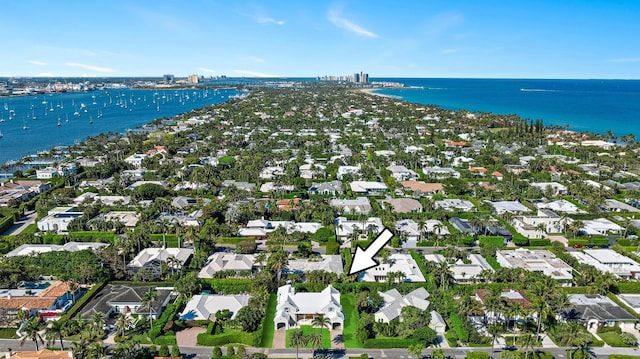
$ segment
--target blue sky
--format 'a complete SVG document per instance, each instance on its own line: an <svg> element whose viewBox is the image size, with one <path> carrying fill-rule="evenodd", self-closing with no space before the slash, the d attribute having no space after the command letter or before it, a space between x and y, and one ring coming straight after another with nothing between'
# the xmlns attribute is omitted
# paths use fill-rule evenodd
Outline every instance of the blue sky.
<svg viewBox="0 0 640 359"><path fill-rule="evenodd" d="M213 1L195 0L173 1L68 1L37 0L33 1L3 1L0 7L0 27L3 51L0 57L0 76L160 76L166 72L181 76L190 74L240 76L295 76L338 75L364 71L372 77L475 77L498 78L609 78L640 79L640 20L640 1L557 1L438 1L422 0L400 1Z"/></svg>

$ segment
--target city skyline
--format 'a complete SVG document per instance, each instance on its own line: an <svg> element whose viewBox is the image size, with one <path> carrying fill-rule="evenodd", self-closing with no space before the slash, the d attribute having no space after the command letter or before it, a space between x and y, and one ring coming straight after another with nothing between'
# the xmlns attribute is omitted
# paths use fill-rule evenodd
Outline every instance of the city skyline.
<svg viewBox="0 0 640 359"><path fill-rule="evenodd" d="M242 2L224 3L204 1L183 2L117 1L79 5L70 1L56 2L35 1L28 3L15 2L4 4L0 17L0 31L8 35L3 42L8 55L0 59L0 76L107 77L151 76L173 73L177 78L191 75L241 77L306 77L347 75L364 70L375 77L564 78L640 79L640 44L633 39L640 27L634 16L640 9L640 3L631 1L607 2L603 1L579 2L532 1L513 3L490 1L479 3L463 1L447 2L391 3L379 1L323 2Z"/></svg>

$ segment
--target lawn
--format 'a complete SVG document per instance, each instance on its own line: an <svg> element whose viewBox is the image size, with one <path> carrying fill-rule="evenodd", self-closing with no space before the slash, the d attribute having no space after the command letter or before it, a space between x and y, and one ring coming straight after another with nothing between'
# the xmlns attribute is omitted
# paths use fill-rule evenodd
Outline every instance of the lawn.
<svg viewBox="0 0 640 359"><path fill-rule="evenodd" d="M322 332L322 348L327 349L331 347L331 339L329 330L323 327ZM308 335L312 333L317 331L318 329L308 325L303 325L299 327L302 329L304 335ZM289 337L291 332L297 329L290 329L286 331L286 338L285 342L286 344L286 348L292 348L289 341ZM311 345L307 344L304 348L311 348Z"/></svg>
<svg viewBox="0 0 640 359"><path fill-rule="evenodd" d="M499 263L498 263L496 258L494 257L487 257L485 258L491 267L495 270L499 270L501 267Z"/></svg>
<svg viewBox="0 0 640 359"><path fill-rule="evenodd" d="M261 344L260 346L266 348L271 348L273 343L274 333L275 328L274 324L274 320L277 303L277 298L275 294L271 294L268 302L267 309L263 323L263 328Z"/></svg>
<svg viewBox="0 0 640 359"><path fill-rule="evenodd" d="M359 314L357 310L354 305L354 299L353 295L342 294L340 302L345 317L343 333L343 339L345 348L362 348L362 345L356 340L355 333L359 319Z"/></svg>
<svg viewBox="0 0 640 359"><path fill-rule="evenodd" d="M614 331L610 331L612 332L608 332L598 333L598 334L607 344L613 347L631 347L631 346L623 343L620 336L621 335Z"/></svg>
<svg viewBox="0 0 640 359"><path fill-rule="evenodd" d="M16 328L1 328L0 331L0 338L5 339L18 339L18 337L16 333Z"/></svg>

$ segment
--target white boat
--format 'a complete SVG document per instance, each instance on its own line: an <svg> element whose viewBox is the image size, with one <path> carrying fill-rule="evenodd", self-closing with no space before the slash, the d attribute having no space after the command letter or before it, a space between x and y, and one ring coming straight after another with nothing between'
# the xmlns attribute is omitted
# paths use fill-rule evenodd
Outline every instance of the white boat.
<svg viewBox="0 0 640 359"><path fill-rule="evenodd" d="M3 138L3 135L1 131L0 132L0 139Z"/></svg>

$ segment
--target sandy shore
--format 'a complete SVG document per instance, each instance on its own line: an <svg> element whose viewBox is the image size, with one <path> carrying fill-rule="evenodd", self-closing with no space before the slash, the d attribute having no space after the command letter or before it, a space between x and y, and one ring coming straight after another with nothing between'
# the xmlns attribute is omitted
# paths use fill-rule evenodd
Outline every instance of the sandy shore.
<svg viewBox="0 0 640 359"><path fill-rule="evenodd" d="M393 96L391 96L375 92L374 93L375 88L363 88L365 89L360 89L361 92L371 95L376 96L389 98L393 98Z"/></svg>

